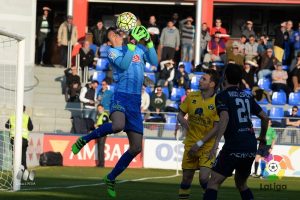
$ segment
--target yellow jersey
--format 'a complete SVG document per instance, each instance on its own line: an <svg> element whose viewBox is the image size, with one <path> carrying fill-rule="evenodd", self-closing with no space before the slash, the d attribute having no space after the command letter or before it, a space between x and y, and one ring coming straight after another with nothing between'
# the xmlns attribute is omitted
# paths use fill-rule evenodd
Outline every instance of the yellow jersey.
<svg viewBox="0 0 300 200"><path fill-rule="evenodd" d="M183 143L187 146L191 146L195 144L199 140L200 140L212 129L215 122L220 121L216 110L215 101L215 95L207 99L203 99L201 91L197 91L195 92L191 92L180 106L180 110L188 114L189 130L187 130L186 138ZM209 147L214 145L215 138L213 138L207 142L203 145Z"/></svg>

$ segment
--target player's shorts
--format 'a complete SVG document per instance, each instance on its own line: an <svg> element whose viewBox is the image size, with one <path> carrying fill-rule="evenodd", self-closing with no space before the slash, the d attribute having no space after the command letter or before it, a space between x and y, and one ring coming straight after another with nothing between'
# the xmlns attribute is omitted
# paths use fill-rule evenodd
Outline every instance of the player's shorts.
<svg viewBox="0 0 300 200"><path fill-rule="evenodd" d="M110 112L111 114L116 111L124 112L125 116L125 126L124 131L127 132L131 131L134 132L138 133L143 134L143 121L140 108L141 104L141 95L139 94L131 94L119 92L115 92L112 98L111 103Z"/></svg>
<svg viewBox="0 0 300 200"><path fill-rule="evenodd" d="M185 147L185 148L182 161L182 169L192 169L197 170L201 168L199 167L203 167L212 168L212 166L215 160L215 158L210 159L208 158L210 150L205 150L209 148L202 149L204 148L202 148L198 151L197 156L193 157L189 157L188 153L191 147L189 146L190 147Z"/></svg>
<svg viewBox="0 0 300 200"><path fill-rule="evenodd" d="M256 154L261 156L262 157L268 157L269 155L269 150L271 147L271 145L260 145L258 148L257 153Z"/></svg>
<svg viewBox="0 0 300 200"><path fill-rule="evenodd" d="M246 178L250 175L251 171L252 164L255 158L256 152L232 153L234 152L225 151L221 150L216 159L214 164L213 165L212 170L226 177L228 177L232 176L233 171L236 170L236 173L239 173L239 175Z"/></svg>

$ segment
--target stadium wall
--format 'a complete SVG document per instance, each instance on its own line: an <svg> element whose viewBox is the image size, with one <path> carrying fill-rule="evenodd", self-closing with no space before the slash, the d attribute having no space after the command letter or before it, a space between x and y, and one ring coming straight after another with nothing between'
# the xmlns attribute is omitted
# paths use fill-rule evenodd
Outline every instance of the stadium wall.
<svg viewBox="0 0 300 200"><path fill-rule="evenodd" d="M96 141L92 141L87 145L84 148L79 154L75 155L71 152L71 147L78 137L78 135L68 135L46 134L30 134L29 145L27 156L28 166L38 166L39 155L43 152L51 151L60 152L63 156L63 162L64 166L96 166L98 161L97 152L98 150ZM181 169L181 164L184 148L183 141L155 139L144 139L144 143L143 152L136 157L129 167L132 168L141 168L174 169ZM300 177L300 164L299 160L300 154L300 146L276 145L274 146L272 160L277 163L283 170L284 176L296 177ZM105 167L113 167L121 156L129 147L128 139L124 137L121 138L117 137L108 137L105 146ZM224 145L220 144L219 149Z"/></svg>

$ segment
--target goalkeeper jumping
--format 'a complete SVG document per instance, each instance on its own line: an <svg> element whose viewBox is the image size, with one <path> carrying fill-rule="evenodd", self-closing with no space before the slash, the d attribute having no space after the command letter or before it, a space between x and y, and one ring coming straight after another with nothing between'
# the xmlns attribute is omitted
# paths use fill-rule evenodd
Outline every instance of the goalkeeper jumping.
<svg viewBox="0 0 300 200"><path fill-rule="evenodd" d="M107 31L107 37L112 46L113 47L108 49L108 57L110 62L113 67L113 78L116 84L114 93L110 109L110 118L113 123L106 123L87 135L79 138L72 146L72 151L75 155L82 149L85 144L94 139L106 136L107 135L117 133L122 131L126 132L129 140L129 148L120 158L116 165L108 175L103 178L107 186L107 190L110 197L116 197L115 186L115 180L128 166L131 162L142 150L143 128L143 122L140 109L141 103L141 93L144 76L145 61L156 66L158 65L158 60L157 55L149 34L145 27L141 26L137 26L130 32L128 44L123 46L123 39L117 29L113 28L109 28ZM145 40L146 47L137 43L141 40Z"/></svg>

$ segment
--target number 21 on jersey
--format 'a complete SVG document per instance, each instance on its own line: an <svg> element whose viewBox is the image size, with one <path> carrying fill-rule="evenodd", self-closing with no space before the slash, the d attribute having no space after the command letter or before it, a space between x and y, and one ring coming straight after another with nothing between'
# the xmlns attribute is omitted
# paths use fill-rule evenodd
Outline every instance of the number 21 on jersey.
<svg viewBox="0 0 300 200"><path fill-rule="evenodd" d="M242 123L249 122L250 118L251 120L250 108L250 104L249 99L236 98L235 101L235 102L238 107L237 111L239 122Z"/></svg>

